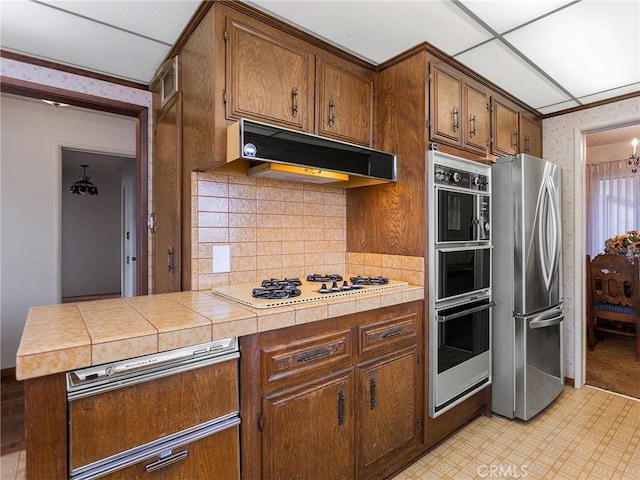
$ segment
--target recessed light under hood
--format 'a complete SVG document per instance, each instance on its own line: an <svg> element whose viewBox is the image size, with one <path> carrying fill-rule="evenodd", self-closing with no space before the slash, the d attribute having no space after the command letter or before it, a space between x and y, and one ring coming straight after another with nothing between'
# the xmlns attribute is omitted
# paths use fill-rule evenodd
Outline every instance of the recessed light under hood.
<svg viewBox="0 0 640 480"><path fill-rule="evenodd" d="M227 128L227 162L213 170L220 173L239 174L280 180L313 183L341 187L356 187L397 181L397 155L360 146L257 122L242 119Z"/></svg>

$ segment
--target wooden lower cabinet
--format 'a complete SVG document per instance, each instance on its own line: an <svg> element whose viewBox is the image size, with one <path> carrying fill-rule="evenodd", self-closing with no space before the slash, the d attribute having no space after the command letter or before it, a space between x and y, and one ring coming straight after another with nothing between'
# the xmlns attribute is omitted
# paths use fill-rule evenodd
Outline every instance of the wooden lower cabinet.
<svg viewBox="0 0 640 480"><path fill-rule="evenodd" d="M359 365L356 369L357 382L356 391L357 406L356 413L359 423L356 433L356 476L361 477L382 461L416 442L418 419L416 378L414 374L417 363L417 349L413 347L389 356Z"/></svg>
<svg viewBox="0 0 640 480"><path fill-rule="evenodd" d="M414 448L422 437L424 369L420 359L422 340L422 301L417 301L241 338L241 361L242 475L243 479L330 479L383 478L394 472L387 470L387 466L401 467L398 459ZM273 375L273 359L281 359L278 375Z"/></svg>
<svg viewBox="0 0 640 480"><path fill-rule="evenodd" d="M354 416L353 411L354 396L353 373L351 369L335 375L305 384L298 389L286 389L263 397L263 430L262 443L264 479L347 479L352 478Z"/></svg>

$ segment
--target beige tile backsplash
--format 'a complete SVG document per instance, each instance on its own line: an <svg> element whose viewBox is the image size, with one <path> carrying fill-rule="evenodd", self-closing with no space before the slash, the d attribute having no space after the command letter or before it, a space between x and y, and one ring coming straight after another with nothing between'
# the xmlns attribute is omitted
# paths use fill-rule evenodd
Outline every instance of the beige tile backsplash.
<svg viewBox="0 0 640 480"><path fill-rule="evenodd" d="M364 275L382 275L417 285L424 285L424 258L346 252L346 190L318 185L276 181L246 177L194 172L192 176L192 286L192 290L207 290L215 287L243 283L254 283L265 278L302 277L312 273L346 273ZM230 273L212 273L212 245L230 245Z"/></svg>

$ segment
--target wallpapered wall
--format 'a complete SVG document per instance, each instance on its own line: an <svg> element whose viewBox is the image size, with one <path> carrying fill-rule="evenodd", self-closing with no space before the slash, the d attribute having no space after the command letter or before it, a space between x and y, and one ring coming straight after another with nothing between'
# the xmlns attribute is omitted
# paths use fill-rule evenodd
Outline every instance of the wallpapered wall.
<svg viewBox="0 0 640 480"><path fill-rule="evenodd" d="M583 306L584 298L584 275L585 243L584 239L585 227L583 223L584 207L584 181L585 159L583 133L600 129L640 122L640 96L630 99L551 118L545 119L543 125L544 158L560 166L563 171L563 229L564 261L563 265L565 306L565 375L574 379L582 378L583 382L581 359L576 362L576 354L579 358L583 354L581 345L576 346L576 340L583 345L585 319ZM579 198L576 202L576 192Z"/></svg>

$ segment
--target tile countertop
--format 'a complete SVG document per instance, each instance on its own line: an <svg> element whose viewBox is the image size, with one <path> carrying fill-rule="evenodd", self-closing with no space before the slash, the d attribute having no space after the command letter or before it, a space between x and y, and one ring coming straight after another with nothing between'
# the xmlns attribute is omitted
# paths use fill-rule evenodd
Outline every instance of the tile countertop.
<svg viewBox="0 0 640 480"><path fill-rule="evenodd" d="M385 292L374 292L351 297L342 297L288 306L265 309L256 309L215 295L207 291L192 291L47 306L32 307L29 311L16 359L16 376L18 381L169 350L229 337L246 335L388 306L424 299L423 286L409 286Z"/></svg>

